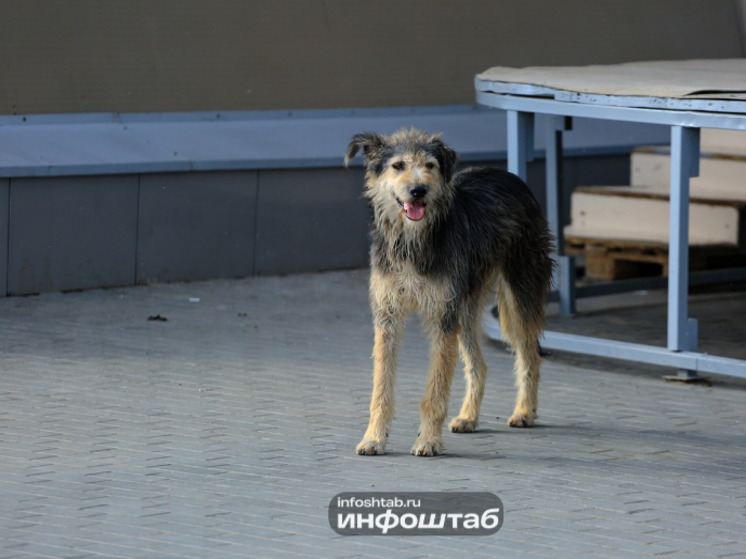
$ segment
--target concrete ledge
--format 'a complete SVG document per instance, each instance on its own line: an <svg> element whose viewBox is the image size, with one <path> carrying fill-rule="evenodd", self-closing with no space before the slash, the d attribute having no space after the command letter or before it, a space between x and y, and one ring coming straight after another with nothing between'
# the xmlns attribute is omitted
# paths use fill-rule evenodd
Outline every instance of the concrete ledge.
<svg viewBox="0 0 746 559"><path fill-rule="evenodd" d="M335 167L341 166L343 154L351 135L363 131L391 132L402 127L414 127L444 134L444 140L459 152L463 162L504 159L506 151L505 113L474 106L283 112L239 112L217 113L48 115L0 117L0 177L58 176L124 174L166 172ZM573 132L567 134L566 149L570 155L629 152L633 145L668 142L666 127L620 123L612 124L578 118ZM543 148L543 133L537 135L537 150ZM541 130L542 119L537 119L537 130Z"/></svg>

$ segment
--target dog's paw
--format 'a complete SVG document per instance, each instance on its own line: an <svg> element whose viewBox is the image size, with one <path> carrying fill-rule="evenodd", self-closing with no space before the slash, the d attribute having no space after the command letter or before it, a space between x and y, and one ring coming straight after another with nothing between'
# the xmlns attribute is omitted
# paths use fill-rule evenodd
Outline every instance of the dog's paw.
<svg viewBox="0 0 746 559"><path fill-rule="evenodd" d="M535 421L537 417L535 413L531 412L523 412L525 413L515 412L508 420L508 424L510 427L523 428L528 428L533 427Z"/></svg>
<svg viewBox="0 0 746 559"><path fill-rule="evenodd" d="M450 422L449 427L450 431L454 433L470 433L475 431L477 427L477 420L472 420L464 419L460 417L456 417Z"/></svg>
<svg viewBox="0 0 746 559"><path fill-rule="evenodd" d="M359 455L364 455L368 456L375 455L381 455L385 454L385 442L367 439L363 439L356 447L356 453Z"/></svg>
<svg viewBox="0 0 746 559"><path fill-rule="evenodd" d="M421 440L418 438L412 448L411 453L416 456L435 456L442 453L444 446L441 440Z"/></svg>

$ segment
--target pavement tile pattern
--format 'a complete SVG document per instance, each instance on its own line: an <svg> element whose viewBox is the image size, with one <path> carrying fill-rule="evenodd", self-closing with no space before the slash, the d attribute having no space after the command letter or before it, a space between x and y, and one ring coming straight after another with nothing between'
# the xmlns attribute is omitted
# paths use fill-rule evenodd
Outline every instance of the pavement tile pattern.
<svg viewBox="0 0 746 559"><path fill-rule="evenodd" d="M372 331L367 302L366 270L165 285L0 299L0 558L402 558L470 557L609 558L639 557L746 558L746 383L721 376L710 387L663 382L661 369L557 353L546 359L540 392L540 419L534 430L509 429L505 423L513 404L512 357L497 343L484 343L490 371L479 432L467 435L445 434L446 454L433 458L415 458L408 453L416 433L428 348L415 318L408 325L401 354L396 417L386 456L359 457L353 451L366 426L371 374ZM326 506L341 491L432 491L488 491L500 496L505 508L504 525L494 536L444 537L340 536L330 529ZM723 342L737 354L744 351L746 293L708 295L691 306L710 318L699 326L705 344ZM645 312L661 313L661 301L610 311L594 310L581 319L552 319L553 326L617 332L620 336L657 337ZM464 387L457 375L450 410L456 413Z"/></svg>

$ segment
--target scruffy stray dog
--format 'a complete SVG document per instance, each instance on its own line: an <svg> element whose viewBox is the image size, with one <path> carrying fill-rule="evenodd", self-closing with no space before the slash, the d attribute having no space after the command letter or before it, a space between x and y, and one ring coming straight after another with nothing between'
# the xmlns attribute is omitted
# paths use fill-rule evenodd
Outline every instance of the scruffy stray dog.
<svg viewBox="0 0 746 559"><path fill-rule="evenodd" d="M458 155L441 141L440 137L413 130L401 130L390 136L366 132L352 137L345 156L346 165L362 148L366 167L365 193L373 209L370 296L375 331L373 387L369 426L356 451L360 455L384 454L394 413L394 388L397 358L405 319L411 312L419 312L432 341L430 363L425 394L421 402L421 427L411 453L420 456L433 456L443 451L442 428L447 412L450 390L459 351L465 366L466 392L460 414L449 423L452 433L474 432L477 425L488 370L480 349L480 315L491 294L497 293L502 334L515 351L517 402L509 423L512 427L531 427L535 421L541 361L537 343L544 324L544 307L551 280L553 242L539 205L521 178L496 168L476 168L453 174Z"/></svg>

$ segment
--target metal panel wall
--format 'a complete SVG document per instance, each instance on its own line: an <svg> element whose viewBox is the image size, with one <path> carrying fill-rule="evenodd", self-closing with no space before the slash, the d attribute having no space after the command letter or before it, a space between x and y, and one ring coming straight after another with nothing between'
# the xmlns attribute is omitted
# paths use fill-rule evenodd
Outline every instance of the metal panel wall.
<svg viewBox="0 0 746 559"><path fill-rule="evenodd" d="M258 198L256 263L255 270L258 275L266 275L313 271L366 266L368 250L368 205L362 197L363 171L359 169L321 169L312 171L292 170L264 171L260 174Z"/></svg>
<svg viewBox="0 0 746 559"><path fill-rule="evenodd" d="M137 175L15 179L0 181L0 266L0 295L59 291L165 281L184 281L306 272L367 266L369 209L362 196L363 170L358 167L263 171L173 173ZM620 184L628 182L628 159L621 155L567 159L564 180L586 184ZM538 199L544 201L543 161L529 164L529 180Z"/></svg>
<svg viewBox="0 0 746 559"><path fill-rule="evenodd" d="M125 285L131 285L134 281L137 217L138 177L133 175L84 177L12 179L10 186L10 213L7 293L12 294L23 294Z"/></svg>
<svg viewBox="0 0 746 559"><path fill-rule="evenodd" d="M0 297L7 293L7 274L8 270L7 266L8 256L8 223L9 213L8 209L9 191L10 179L4 179L0 181Z"/></svg>
<svg viewBox="0 0 746 559"><path fill-rule="evenodd" d="M227 278L253 275L253 266L255 245L257 172L241 172L150 174L141 176L140 208L137 265L137 283L146 283L154 281L191 281L212 278Z"/></svg>

